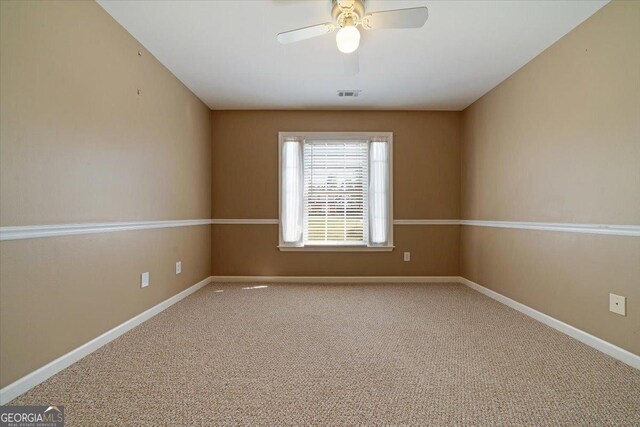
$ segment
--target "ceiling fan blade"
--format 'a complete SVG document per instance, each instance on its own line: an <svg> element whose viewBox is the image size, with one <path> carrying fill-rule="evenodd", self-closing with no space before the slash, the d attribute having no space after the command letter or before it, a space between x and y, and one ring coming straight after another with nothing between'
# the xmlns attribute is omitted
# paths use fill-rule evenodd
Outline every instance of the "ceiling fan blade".
<svg viewBox="0 0 640 427"><path fill-rule="evenodd" d="M357 49L356 51L347 54L343 54L345 73L348 75L355 75L359 73L359 57Z"/></svg>
<svg viewBox="0 0 640 427"><path fill-rule="evenodd" d="M419 28L424 25L428 18L428 11L427 7L418 7L416 8L401 9L369 13L363 19L365 28L370 29L390 29L413 28Z"/></svg>
<svg viewBox="0 0 640 427"><path fill-rule="evenodd" d="M320 24L311 26L293 30L280 33L277 36L277 40L282 44L287 44L304 40L314 37L323 35L334 31L335 25L331 23Z"/></svg>

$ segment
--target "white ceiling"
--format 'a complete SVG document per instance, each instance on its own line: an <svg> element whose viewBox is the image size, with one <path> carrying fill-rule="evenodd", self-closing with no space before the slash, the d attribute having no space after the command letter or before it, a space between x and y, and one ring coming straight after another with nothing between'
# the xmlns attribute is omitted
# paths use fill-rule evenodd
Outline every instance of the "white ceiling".
<svg viewBox="0 0 640 427"><path fill-rule="evenodd" d="M483 95L603 6L608 1L437 1L365 0L367 12L427 5L430 17L422 29L363 31L360 49L360 73L354 76L345 75L342 57L335 45L335 33L289 45L281 45L275 40L278 32L330 21L331 0L195 1L99 1L102 7L111 15L212 109L370 109L461 110ZM340 89L361 89L359 98L337 98L336 91Z"/></svg>

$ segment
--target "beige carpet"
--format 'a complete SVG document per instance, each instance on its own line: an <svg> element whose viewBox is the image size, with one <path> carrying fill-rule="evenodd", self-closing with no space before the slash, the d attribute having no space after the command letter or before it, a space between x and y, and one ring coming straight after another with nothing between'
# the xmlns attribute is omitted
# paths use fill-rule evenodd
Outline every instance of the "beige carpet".
<svg viewBox="0 0 640 427"><path fill-rule="evenodd" d="M241 289L249 285L209 285L18 398L11 404L64 404L68 425L138 425L489 425L640 425L640 372L459 284L399 285L270 285L266 288Z"/></svg>

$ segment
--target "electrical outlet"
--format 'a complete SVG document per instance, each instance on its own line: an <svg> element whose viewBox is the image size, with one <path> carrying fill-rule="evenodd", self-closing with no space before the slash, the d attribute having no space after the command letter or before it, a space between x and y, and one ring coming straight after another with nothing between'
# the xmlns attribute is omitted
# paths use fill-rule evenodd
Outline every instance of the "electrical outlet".
<svg viewBox="0 0 640 427"><path fill-rule="evenodd" d="M410 252L404 252L404 260L405 262L409 262L411 258L411 256Z"/></svg>
<svg viewBox="0 0 640 427"><path fill-rule="evenodd" d="M181 272L181 261L177 261L179 262L176 262L175 269L175 274L180 274Z"/></svg>
<svg viewBox="0 0 640 427"><path fill-rule="evenodd" d="M626 297L610 293L609 296L609 310L614 313L624 316L626 316Z"/></svg>
<svg viewBox="0 0 640 427"><path fill-rule="evenodd" d="M145 287L149 286L149 272L145 272L141 274L141 288L145 288Z"/></svg>

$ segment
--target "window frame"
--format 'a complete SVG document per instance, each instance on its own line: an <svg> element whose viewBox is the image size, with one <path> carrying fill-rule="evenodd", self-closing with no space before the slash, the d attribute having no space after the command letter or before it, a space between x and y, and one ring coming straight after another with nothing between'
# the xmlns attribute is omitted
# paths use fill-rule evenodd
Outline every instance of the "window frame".
<svg viewBox="0 0 640 427"><path fill-rule="evenodd" d="M278 224L279 243L278 248L281 251L339 252L388 252L394 250L393 215L393 132L279 132L278 137ZM332 141L360 141L367 140L370 144L373 139L384 139L388 143L389 157L389 193L387 201L389 214L388 223L388 241L384 244L373 244L369 242L368 246L360 245L306 245L285 243L283 239L282 220L282 149L285 139L296 138L300 140L303 145L306 140L319 141L323 140Z"/></svg>

